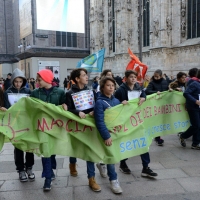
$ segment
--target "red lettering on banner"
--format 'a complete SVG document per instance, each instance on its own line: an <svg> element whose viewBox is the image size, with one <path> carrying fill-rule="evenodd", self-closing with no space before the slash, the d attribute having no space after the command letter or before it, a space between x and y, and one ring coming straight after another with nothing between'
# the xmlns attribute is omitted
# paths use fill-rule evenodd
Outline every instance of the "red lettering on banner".
<svg viewBox="0 0 200 200"><path fill-rule="evenodd" d="M68 132L72 132L72 129L69 129L69 123L72 123L74 121L70 119L70 120L67 121L66 126L66 131Z"/></svg>
<svg viewBox="0 0 200 200"><path fill-rule="evenodd" d="M126 124L124 124L124 132L128 131L128 128L126 128Z"/></svg>
<svg viewBox="0 0 200 200"><path fill-rule="evenodd" d="M75 124L76 128L77 129L73 132L81 132L81 130L79 130L78 122L76 120L75 122L76 126Z"/></svg>
<svg viewBox="0 0 200 200"><path fill-rule="evenodd" d="M140 115L141 111L137 112L136 113L137 116L140 124L141 123L143 122L140 117Z"/></svg>
<svg viewBox="0 0 200 200"><path fill-rule="evenodd" d="M86 132L84 131L89 128L90 130L91 131L92 131L92 127L85 125L82 132Z"/></svg>
<svg viewBox="0 0 200 200"><path fill-rule="evenodd" d="M52 130L53 128L53 126L56 125L59 127L63 127L64 122L63 121L59 119L60 120L56 120L52 119L51 128Z"/></svg>
<svg viewBox="0 0 200 200"><path fill-rule="evenodd" d="M49 127L48 126L45 118L42 118L42 123L41 125L39 118L38 121L38 125L37 129L43 132L44 132L45 128L48 130L49 130Z"/></svg>
<svg viewBox="0 0 200 200"><path fill-rule="evenodd" d="M136 120L135 116L131 116L130 118L132 126L137 126L138 125L137 118ZM134 123L135 121L135 125Z"/></svg>

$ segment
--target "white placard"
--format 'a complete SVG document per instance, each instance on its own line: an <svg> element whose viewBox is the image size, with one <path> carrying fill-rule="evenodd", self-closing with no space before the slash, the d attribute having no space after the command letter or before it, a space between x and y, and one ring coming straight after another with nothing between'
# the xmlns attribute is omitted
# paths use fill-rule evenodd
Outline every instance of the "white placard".
<svg viewBox="0 0 200 200"><path fill-rule="evenodd" d="M86 90L76 93L72 94L72 96L74 103L76 109L81 111L84 110L88 109L93 108L95 103L94 100L94 95L92 90Z"/></svg>
<svg viewBox="0 0 200 200"><path fill-rule="evenodd" d="M10 105L13 105L19 101L19 99L22 99L20 98L31 96L28 94L14 93L8 93L8 98Z"/></svg>
<svg viewBox="0 0 200 200"><path fill-rule="evenodd" d="M141 93L141 91L137 91L133 90L135 91L128 91L128 100L132 100L140 97Z"/></svg>

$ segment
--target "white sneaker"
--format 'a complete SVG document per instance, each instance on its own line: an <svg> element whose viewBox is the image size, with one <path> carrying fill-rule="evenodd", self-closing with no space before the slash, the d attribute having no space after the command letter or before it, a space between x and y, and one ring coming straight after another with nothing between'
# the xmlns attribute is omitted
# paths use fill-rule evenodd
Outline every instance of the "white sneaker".
<svg viewBox="0 0 200 200"><path fill-rule="evenodd" d="M110 181L111 187L112 192L116 194L119 194L123 192L119 184L118 180L112 180L114 181Z"/></svg>
<svg viewBox="0 0 200 200"><path fill-rule="evenodd" d="M106 166L105 164L101 165L100 163L97 163L96 166L99 170L100 174L103 178L106 178L107 177L107 173Z"/></svg>

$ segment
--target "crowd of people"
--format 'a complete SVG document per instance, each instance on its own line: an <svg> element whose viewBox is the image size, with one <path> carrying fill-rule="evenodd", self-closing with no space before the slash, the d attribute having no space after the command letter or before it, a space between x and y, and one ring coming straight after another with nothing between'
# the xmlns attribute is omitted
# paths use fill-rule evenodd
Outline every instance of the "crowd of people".
<svg viewBox="0 0 200 200"><path fill-rule="evenodd" d="M22 93L49 103L56 105L62 105L63 109L76 115L82 119L86 118L88 114L94 117L97 128L105 145L112 146L112 139L104 120L104 111L119 104L127 105L128 101L136 97L130 96L131 92L137 92L138 106L141 106L145 101L147 96L155 93L159 94L164 91L177 91L182 92L186 100L186 107L190 118L191 126L184 132L178 134L181 146L186 147L186 139L192 136L192 149L200 150L200 102L199 98L200 90L200 71L196 68L190 69L188 75L183 72L178 72L176 78L170 78L159 69L155 71L152 77L146 75L142 83L137 81L137 72L133 70L126 70L123 79L118 76L114 78L112 71L107 69L102 72L100 77L95 77L92 85L95 103L93 108L85 109L78 109L74 103L73 94L89 90L88 86L88 79L87 70L82 68L77 68L72 71L70 76L63 81L64 88L67 88L67 92L53 84L54 80L53 73L47 69L42 70L37 73L36 83L34 79L27 80L22 71L16 68L11 75L10 73L5 81L0 78L0 109L3 113L12 106L9 100L9 93ZM34 154L26 152L26 160L24 163L24 152L19 149L15 148L14 155L16 169L19 174L19 179L23 182L36 180L32 169L34 164ZM97 163L96 165L102 177L109 177L110 185L112 192L118 194L122 192L114 164ZM42 175L45 179L43 189L46 191L51 190L51 182L56 178L53 170L56 169L56 156L52 155L50 158L42 157L42 164L43 168ZM101 186L95 181L95 163L90 161L86 161L88 182L92 190L96 192L101 191ZM141 155L142 168L141 173L142 176L156 177L158 174L149 167L150 161L150 153L148 152ZM69 168L71 176L78 176L78 172L76 167L77 159L74 157L69 157ZM126 163L126 159L120 161L120 172L130 175L131 171ZM155 141L159 147L164 145L164 140L160 137L156 137ZM28 84L33 87L27 87Z"/></svg>

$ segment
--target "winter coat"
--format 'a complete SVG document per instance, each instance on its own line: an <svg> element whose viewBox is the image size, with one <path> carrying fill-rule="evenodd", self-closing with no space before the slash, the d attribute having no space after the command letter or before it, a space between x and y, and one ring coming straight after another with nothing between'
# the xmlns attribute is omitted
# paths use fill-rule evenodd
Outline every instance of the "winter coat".
<svg viewBox="0 0 200 200"><path fill-rule="evenodd" d="M7 78L4 82L4 88L5 92L12 84L11 81L12 80Z"/></svg>
<svg viewBox="0 0 200 200"><path fill-rule="evenodd" d="M169 89L177 90L175 89L179 88L184 87L185 90L186 86L186 83L181 83L177 80L174 81L169 84Z"/></svg>
<svg viewBox="0 0 200 200"><path fill-rule="evenodd" d="M120 104L120 101L113 96L110 98L102 94L101 94L96 102L94 109L94 115L96 126L98 130L101 135L101 137L105 140L109 139L111 137L109 131L106 126L104 120L104 111L107 109Z"/></svg>
<svg viewBox="0 0 200 200"><path fill-rule="evenodd" d="M155 80L154 77L147 87L145 91L146 94L149 95L156 93L159 91L161 92L169 90L168 89L168 85L169 85L168 81L163 78L162 78L158 80Z"/></svg>
<svg viewBox="0 0 200 200"><path fill-rule="evenodd" d="M17 69L14 70L12 75L11 78L11 85L4 93L4 98L5 108L7 108L7 110L10 106L11 107L10 103L8 99L8 94L11 93L29 94L31 94L31 90L27 88L26 89L26 84L27 82L26 77L25 77L23 72L17 68ZM14 83L14 79L16 79L17 78L21 78L23 79L23 83L20 89L19 90L15 88Z"/></svg>
<svg viewBox="0 0 200 200"><path fill-rule="evenodd" d="M131 90L127 84L128 83L122 83L118 89L116 91L114 95L117 99L121 102L125 100L129 101L128 100L128 91L140 91L141 93L140 97L146 98L146 94L145 93L143 89L142 91L142 87L138 84L140 83L135 83L133 90Z"/></svg>
<svg viewBox="0 0 200 200"><path fill-rule="evenodd" d="M51 91L48 93L46 92L44 88L38 88L32 91L31 96L32 97L39 99L45 102L47 102L53 104L57 106L58 105L63 105L61 104L65 103L65 94L64 90L61 89L57 87L52 87Z"/></svg>
<svg viewBox="0 0 200 200"><path fill-rule="evenodd" d="M93 111L93 108L92 108L85 110L77 110L74 104L73 97L72 99L72 94L80 92L85 90L89 90L87 86L86 86L82 89L81 89L76 85L74 84L68 92L66 92L66 99L65 103L66 103L68 107L68 111L71 112L76 115L79 116L79 112L84 112L86 114L91 113L89 112ZM95 93L94 96L95 98Z"/></svg>
<svg viewBox="0 0 200 200"><path fill-rule="evenodd" d="M187 110L199 110L200 112L200 109L198 105L196 103L197 100L199 100L200 88L200 82L196 81L193 81L187 88L185 92L184 91L183 95L186 99L186 106Z"/></svg>

